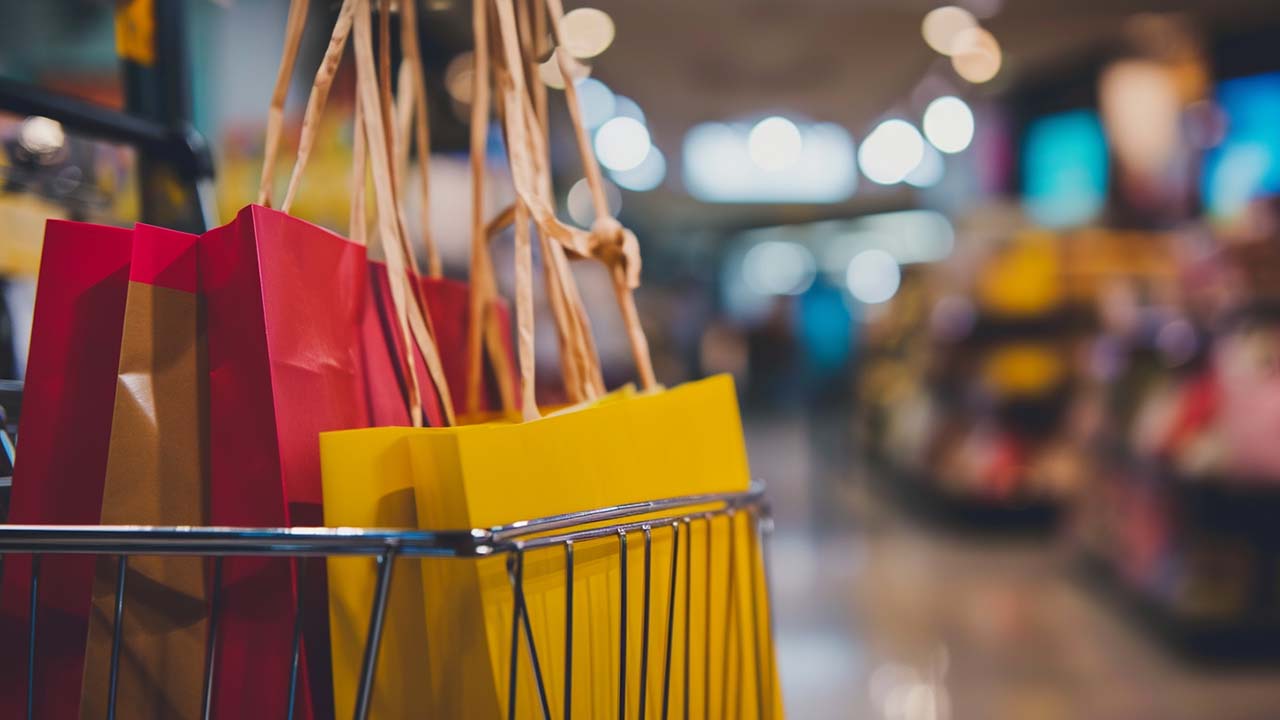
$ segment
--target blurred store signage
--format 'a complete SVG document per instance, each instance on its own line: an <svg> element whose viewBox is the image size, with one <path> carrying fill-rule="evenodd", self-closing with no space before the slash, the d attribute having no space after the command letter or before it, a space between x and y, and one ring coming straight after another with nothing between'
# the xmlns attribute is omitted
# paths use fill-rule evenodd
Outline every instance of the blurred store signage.
<svg viewBox="0 0 1280 720"><path fill-rule="evenodd" d="M1261 196L1280 193L1280 72L1222 81L1216 92L1217 102L1226 116L1226 131L1222 140L1206 157L1202 188L1205 204L1212 215L1221 218L1230 218L1242 213L1250 201Z"/></svg>
<svg viewBox="0 0 1280 720"><path fill-rule="evenodd" d="M1031 218L1036 222L1047 227L1065 227L1083 224L1097 217L1105 205L1108 189L1109 163L1107 143L1099 117L1095 111L1082 109L1041 117L1029 125L1023 140L1022 164L1023 204Z"/></svg>
<svg viewBox="0 0 1280 720"><path fill-rule="evenodd" d="M857 177L853 139L845 129L835 124L797 122L773 115L758 122L706 123L695 126L685 136L683 147L683 171L685 187L698 200L722 203L837 203L847 199L855 192Z"/></svg>
<svg viewBox="0 0 1280 720"><path fill-rule="evenodd" d="M722 282L723 299L733 315L750 318L767 310L769 296L802 295L817 285L844 289L849 299L865 305L883 304L897 293L904 265L941 261L951 255L956 240L953 226L943 214L929 210L914 210L867 215L850 219L752 229L739 234L726 262Z"/></svg>

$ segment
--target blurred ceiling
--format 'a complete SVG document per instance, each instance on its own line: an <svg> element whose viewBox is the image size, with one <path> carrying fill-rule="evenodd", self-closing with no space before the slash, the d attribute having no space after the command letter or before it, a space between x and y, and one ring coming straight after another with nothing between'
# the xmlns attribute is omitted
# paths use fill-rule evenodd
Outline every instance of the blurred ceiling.
<svg viewBox="0 0 1280 720"><path fill-rule="evenodd" d="M1268 0L955 0L983 16L982 8L999 8L981 23L1001 42L1005 64L996 79L984 86L972 86L955 77L948 62L925 45L919 30L924 14L945 2L920 0L571 0L565 9L589 4L609 12L618 26L613 46L594 61L593 76L638 102L645 112L655 144L663 150L670 166L666 190L626 195L631 211L653 212L661 202L659 226L674 227L755 224L904 206L913 202L909 190L875 188L863 181L853 199L841 206L771 208L704 205L680 193L680 146L685 131L703 121L745 119L771 114L839 123L859 139L885 114L917 115L928 101L948 91L974 100L997 95L1094 62L1119 41L1127 18L1142 12L1183 12L1207 36L1220 36L1244 28L1280 24L1280 2ZM439 33L465 37L467 2L433 14L447 25ZM562 141L566 155L557 158L557 167L571 183L573 155Z"/></svg>
<svg viewBox="0 0 1280 720"><path fill-rule="evenodd" d="M1266 20L1280 22L1280 2L1264 0L1006 0L999 12L982 23L1001 41L1006 61L998 79L978 89L955 79L946 61L927 47L920 36L920 21L929 10L944 3L927 0L794 0L762 2L755 0L590 0L613 16L618 29L615 43L597 60L594 75L651 110L653 128L660 140L678 138L688 126L701 121L783 112L842 123L857 135L878 116L894 110L903 111L913 88L932 70L969 96L991 94L1116 41L1128 16L1147 11L1185 11L1216 33Z"/></svg>

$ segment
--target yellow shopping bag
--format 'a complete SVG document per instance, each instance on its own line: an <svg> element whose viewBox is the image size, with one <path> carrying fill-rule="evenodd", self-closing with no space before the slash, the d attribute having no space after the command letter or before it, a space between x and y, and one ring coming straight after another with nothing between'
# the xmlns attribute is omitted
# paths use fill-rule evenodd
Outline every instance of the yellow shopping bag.
<svg viewBox="0 0 1280 720"><path fill-rule="evenodd" d="M409 527L451 529L494 526L520 520L665 497L747 490L749 477L732 379L719 376L672 389L611 399L522 424L503 423L453 428L387 428L327 433L320 438L327 523ZM664 675L670 675L670 707L683 708L687 656L690 705L718 717L762 718L755 667L770 668L763 581L752 523L721 518L652 529L646 716L660 716ZM513 593L505 557L474 559L399 560L374 690L374 717L395 717L407 708L426 707L442 717L500 717L506 715ZM577 546L574 559L573 713L584 718L616 713L619 686L620 602L619 539L610 538ZM523 589L552 716L563 716L566 557L555 549L528 553L523 569ZM373 564L366 558L329 560L336 710L340 717L352 708L375 581ZM643 621L644 543L640 533L628 537L627 699L631 714L639 707ZM521 717L541 716L527 649L521 648L518 703ZM673 536L677 532L676 600L670 670L665 669ZM771 672L762 682L776 696Z"/></svg>

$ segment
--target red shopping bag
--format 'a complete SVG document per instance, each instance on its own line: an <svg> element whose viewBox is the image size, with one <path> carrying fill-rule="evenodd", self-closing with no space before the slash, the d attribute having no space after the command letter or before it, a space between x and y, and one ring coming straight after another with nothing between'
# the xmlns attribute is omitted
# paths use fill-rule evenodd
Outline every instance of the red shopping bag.
<svg viewBox="0 0 1280 720"><path fill-rule="evenodd" d="M205 294L210 386L210 522L215 525L257 527L323 524L317 442L320 431L369 425L361 337L368 268L364 247L314 225L256 204L242 209L233 222L203 235L198 246L202 288ZM299 591L316 600L326 597L321 571L308 573L307 588L300 588L296 567L284 559L230 558L224 561L213 713L222 718L285 716ZM327 623L322 600L304 604L305 649L299 665L296 718L312 718L312 684L320 694L328 687Z"/></svg>
<svg viewBox="0 0 1280 720"><path fill-rule="evenodd" d="M406 401L409 385L403 361L407 353L405 339L396 320L386 264L370 260L368 290L362 327L365 342L371 424L377 426L409 426L411 421ZM424 421L427 426L438 427L446 424L439 396L432 382L424 381L430 377L427 364L416 348L413 354ZM450 353L441 357L449 383ZM437 335L438 340L444 348L449 346L443 340Z"/></svg>
<svg viewBox="0 0 1280 720"><path fill-rule="evenodd" d="M450 279L425 277L419 279L419 286L432 322L437 344L450 351L441 354L444 372L453 398L467 398L468 355L466 351L470 318L469 308L471 290L467 283ZM509 308L504 300L497 299L490 305L493 342L488 343L483 379L478 400L478 410L483 411L518 410L519 394L517 390L519 380L512 341L511 321ZM504 384L508 403L503 402Z"/></svg>
<svg viewBox="0 0 1280 720"><path fill-rule="evenodd" d="M112 421L124 310L129 278L132 230L50 219L47 223L39 275L9 516L9 522L33 524L98 524ZM94 558L86 554L42 557L38 585L33 712L39 718L77 718L80 685L94 572ZM26 687L32 556L16 554L4 559L0 607L0 718L24 717L28 701Z"/></svg>

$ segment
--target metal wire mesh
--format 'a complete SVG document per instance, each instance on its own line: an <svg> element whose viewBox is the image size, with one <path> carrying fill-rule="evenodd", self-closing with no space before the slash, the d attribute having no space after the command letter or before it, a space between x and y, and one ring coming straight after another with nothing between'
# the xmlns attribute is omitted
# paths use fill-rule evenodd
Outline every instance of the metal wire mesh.
<svg viewBox="0 0 1280 720"><path fill-rule="evenodd" d="M89 554L117 558L107 717L114 719L129 560L134 556L183 555L207 558L212 579L208 633L204 656L203 717L212 717L214 677L218 670L217 637L225 556L271 556L293 558L298 572L306 572L304 558L367 556L377 562L376 582L361 665L354 717L361 720L368 716L377 679L377 661L397 558L447 557L461 563L488 556L505 555L513 594L506 699L507 716L516 719L519 710L517 686L526 665L537 690L539 716L551 720L552 709L525 594L525 561L531 553L561 552L565 587L563 697L560 717L569 720L572 710L574 667L575 548L585 543L616 538L619 567L619 645L616 665L618 718L652 716L647 700L654 682L661 683L661 717L711 717L711 678L722 677L721 715L730 707L728 676L754 672L754 697L736 700L755 703L754 717L771 718L777 703L773 663L771 614L758 612L755 589L767 587L767 541L772 526L760 487L747 492L694 496L617 506L515 523L494 528L439 532L340 528L262 528L0 525L0 556L31 554L27 664L27 718L41 717L35 702L38 614L42 557L51 554ZM719 567L727 573L724 613L732 622L745 623L754 643L754 668L747 670L743 651L737 663L730 663L730 632L726 629L720 667L712 667L712 634L704 629L703 708L690 708L692 628L697 621L709 629L713 611L713 573ZM643 541L643 591L639 609L629 606L629 548L637 537ZM294 716L302 640L302 593L298 593L297 623L294 627L287 718ZM706 578L693 582L694 525L703 524ZM641 612L640 662L628 662L629 612ZM661 678L650 677L651 632L656 626L664 640ZM750 562L738 563L734 559L739 523L748 523ZM656 573L668 573L666 607L655 608L651 590ZM670 533L670 557L655 557L655 536ZM750 583L750 607L738 607L736 584ZM713 547L727 542L728 565L711 563ZM702 617L693 618L694 584L699 584ZM681 683L681 708L671 708L673 683ZM725 517L728 531L721 538L713 529L713 521ZM673 654L682 652L681 677L673 678ZM637 702L630 702L629 687L637 688ZM745 563L751 576L738 578Z"/></svg>

